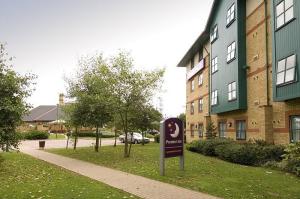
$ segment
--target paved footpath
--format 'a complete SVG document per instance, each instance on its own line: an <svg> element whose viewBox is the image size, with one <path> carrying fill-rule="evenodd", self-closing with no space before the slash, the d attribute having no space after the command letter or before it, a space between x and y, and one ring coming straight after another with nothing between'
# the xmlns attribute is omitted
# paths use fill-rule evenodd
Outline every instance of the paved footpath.
<svg viewBox="0 0 300 199"><path fill-rule="evenodd" d="M194 191L186 189L173 185L157 181L116 170L97 165L79 160L74 159L54 154L49 153L41 150L37 150L30 147L21 147L21 151L34 157L64 168L90 178L104 183L124 191L146 199L216 199L218 198L209 195Z"/></svg>

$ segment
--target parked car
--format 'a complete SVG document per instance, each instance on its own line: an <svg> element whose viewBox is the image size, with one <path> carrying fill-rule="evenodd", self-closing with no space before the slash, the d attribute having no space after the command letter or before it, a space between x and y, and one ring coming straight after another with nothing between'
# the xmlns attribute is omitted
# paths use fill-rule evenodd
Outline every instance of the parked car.
<svg viewBox="0 0 300 199"><path fill-rule="evenodd" d="M155 130L151 130L146 133L153 135L154 136L160 133L159 131Z"/></svg>
<svg viewBox="0 0 300 199"><path fill-rule="evenodd" d="M131 138L131 133L128 133L127 137L128 141L133 143L135 144L142 143L143 139L143 136L139 133L134 132L132 137ZM120 140L123 144L125 141L125 134L123 134L119 136L119 142ZM144 138L144 143L149 143L150 141L150 139L145 137Z"/></svg>

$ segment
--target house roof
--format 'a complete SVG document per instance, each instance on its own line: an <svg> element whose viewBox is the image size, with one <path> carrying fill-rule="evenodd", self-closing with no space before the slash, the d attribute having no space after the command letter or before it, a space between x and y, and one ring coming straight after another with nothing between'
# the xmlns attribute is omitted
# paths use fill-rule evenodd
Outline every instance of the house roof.
<svg viewBox="0 0 300 199"><path fill-rule="evenodd" d="M195 53L199 52L201 48L205 45L205 42L209 40L210 32L210 27L213 20L214 14L218 4L221 1L215 0L214 0L212 6L204 31L202 32L198 38L187 52L178 64L177 67L185 67L195 54Z"/></svg>
<svg viewBox="0 0 300 199"><path fill-rule="evenodd" d="M54 105L43 105L35 108L30 111L29 114L24 116L23 119L24 122L35 122L39 121L48 122L54 121L59 119L63 114L61 107Z"/></svg>

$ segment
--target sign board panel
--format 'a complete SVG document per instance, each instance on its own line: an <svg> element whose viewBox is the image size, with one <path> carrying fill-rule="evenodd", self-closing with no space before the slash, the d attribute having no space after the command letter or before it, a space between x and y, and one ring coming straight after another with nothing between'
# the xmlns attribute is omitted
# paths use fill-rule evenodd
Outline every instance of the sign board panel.
<svg viewBox="0 0 300 199"><path fill-rule="evenodd" d="M164 176L165 166L165 158L180 157L180 169L183 170L184 168L184 130L183 123L180 119L176 118L170 118L161 122L160 137L160 174Z"/></svg>
<svg viewBox="0 0 300 199"><path fill-rule="evenodd" d="M164 144L165 158L167 158L181 156L183 155L183 128L182 121L176 118L172 118L165 120L164 124L165 136Z"/></svg>

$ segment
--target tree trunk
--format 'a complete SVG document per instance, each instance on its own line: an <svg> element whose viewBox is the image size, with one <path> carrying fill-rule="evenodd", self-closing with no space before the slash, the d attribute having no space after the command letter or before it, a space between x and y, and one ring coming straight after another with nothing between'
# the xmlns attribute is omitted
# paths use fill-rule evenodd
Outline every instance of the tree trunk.
<svg viewBox="0 0 300 199"><path fill-rule="evenodd" d="M127 158L129 157L128 142L128 124L127 111L125 114L125 122L124 120L125 128L124 127L125 135L125 142L124 153L124 157Z"/></svg>
<svg viewBox="0 0 300 199"><path fill-rule="evenodd" d="M6 144L6 150L4 151L9 152L9 141L7 141Z"/></svg>
<svg viewBox="0 0 300 199"><path fill-rule="evenodd" d="M144 138L145 136L143 131L142 134L142 145L144 146L145 145Z"/></svg>
<svg viewBox="0 0 300 199"><path fill-rule="evenodd" d="M102 133L100 128L99 136L100 136L99 146L101 149L102 143Z"/></svg>
<svg viewBox="0 0 300 199"><path fill-rule="evenodd" d="M116 128L114 128L114 132L115 138L114 143L114 147L116 147L117 139L117 133Z"/></svg>
<svg viewBox="0 0 300 199"><path fill-rule="evenodd" d="M96 138L95 151L98 152L99 150L99 130L97 125L96 130Z"/></svg>
<svg viewBox="0 0 300 199"><path fill-rule="evenodd" d="M133 133L131 133L131 137L130 142L128 153L128 157L130 157L131 150L132 144L133 141L134 143L133 137Z"/></svg>
<svg viewBox="0 0 300 199"><path fill-rule="evenodd" d="M76 126L75 131L75 135L74 146L74 150L76 150L78 138L78 129Z"/></svg>
<svg viewBox="0 0 300 199"><path fill-rule="evenodd" d="M66 149L68 149L69 141L70 136L67 136L67 138Z"/></svg>

